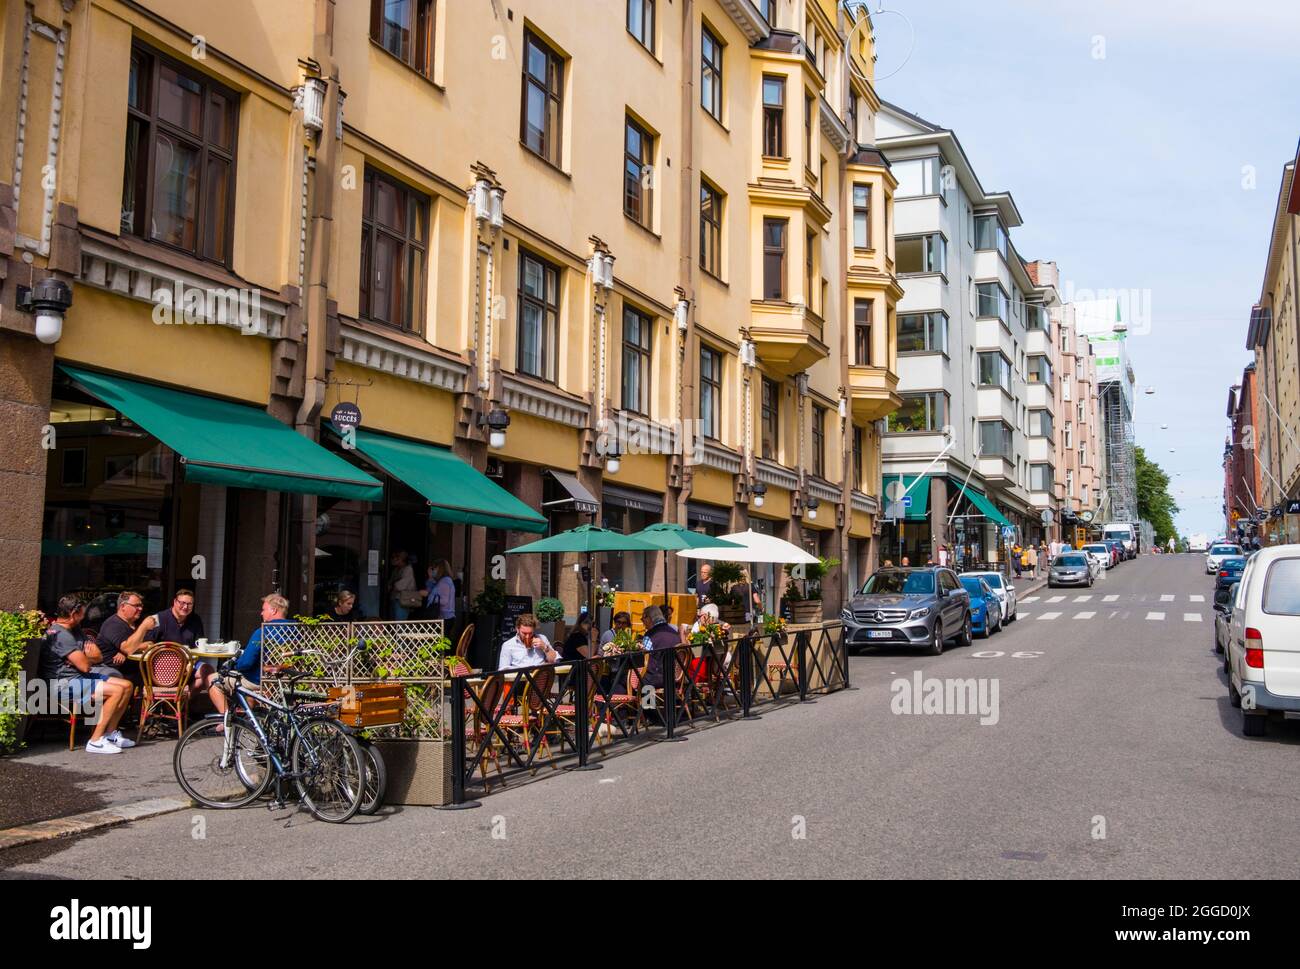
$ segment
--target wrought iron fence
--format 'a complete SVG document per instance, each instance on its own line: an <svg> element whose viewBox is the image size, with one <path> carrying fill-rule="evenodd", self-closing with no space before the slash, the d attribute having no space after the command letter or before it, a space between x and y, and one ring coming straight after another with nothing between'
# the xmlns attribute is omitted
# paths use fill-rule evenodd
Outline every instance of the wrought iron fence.
<svg viewBox="0 0 1300 969"><path fill-rule="evenodd" d="M636 651L511 670L480 672L451 677L449 691L454 803L464 803L470 790L490 791L493 784L546 767L587 766L593 754L604 756L638 741L672 739L680 732L747 718L757 705L797 703L850 686L846 644L840 622L828 622L771 634L761 633L649 652Z"/></svg>

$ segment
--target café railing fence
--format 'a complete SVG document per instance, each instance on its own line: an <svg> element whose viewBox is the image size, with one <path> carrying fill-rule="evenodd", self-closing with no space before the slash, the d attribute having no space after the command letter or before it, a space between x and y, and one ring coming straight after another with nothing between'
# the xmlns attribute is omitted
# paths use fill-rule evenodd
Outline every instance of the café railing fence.
<svg viewBox="0 0 1300 969"><path fill-rule="evenodd" d="M752 632L746 635L653 651L634 651L506 671L487 671L449 678L452 803L464 804L471 790L488 793L495 784L548 767L589 768L594 753L602 757L637 743L678 739L683 733L755 716L758 707L796 704L849 687L847 646L840 622L792 627L781 633Z"/></svg>

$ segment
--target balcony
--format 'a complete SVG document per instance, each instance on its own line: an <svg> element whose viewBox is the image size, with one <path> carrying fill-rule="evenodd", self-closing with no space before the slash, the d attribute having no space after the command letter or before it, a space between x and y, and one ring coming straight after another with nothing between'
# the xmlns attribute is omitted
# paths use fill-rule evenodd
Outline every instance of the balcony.
<svg viewBox="0 0 1300 969"><path fill-rule="evenodd" d="M860 422L868 422L880 419L897 409L903 402L897 392L899 377L884 367L849 366L849 393L854 419Z"/></svg>
<svg viewBox="0 0 1300 969"><path fill-rule="evenodd" d="M804 305L773 301L752 301L751 306L750 338L755 342L757 354L767 369L774 374L784 377L803 371L829 356L829 349L823 341L823 320Z"/></svg>

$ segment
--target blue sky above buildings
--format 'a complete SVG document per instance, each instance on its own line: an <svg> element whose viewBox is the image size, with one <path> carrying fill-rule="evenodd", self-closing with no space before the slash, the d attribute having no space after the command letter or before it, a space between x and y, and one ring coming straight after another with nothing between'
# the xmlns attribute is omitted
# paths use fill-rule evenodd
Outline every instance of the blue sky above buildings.
<svg viewBox="0 0 1300 969"><path fill-rule="evenodd" d="M1231 5L1192 0L869 0L876 20L880 96L957 134L986 189L1011 191L1026 222L1011 235L1023 258L1057 261L1064 288L1133 291L1133 309L1150 323L1135 328L1129 344L1139 385L1135 430L1138 442L1172 476L1181 532L1222 532L1222 459L1228 390L1251 358L1244 345L1250 307L1259 298L1282 166L1295 157L1300 131L1300 4L1294 0L1239 0Z"/></svg>

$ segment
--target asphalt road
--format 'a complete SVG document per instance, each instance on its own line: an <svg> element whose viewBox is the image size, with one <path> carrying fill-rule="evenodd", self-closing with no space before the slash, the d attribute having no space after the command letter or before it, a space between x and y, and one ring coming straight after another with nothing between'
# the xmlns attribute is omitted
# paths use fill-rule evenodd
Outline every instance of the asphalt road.
<svg viewBox="0 0 1300 969"><path fill-rule="evenodd" d="M112 873L125 877L572 877L801 877L1191 878L1292 877L1300 845L1294 810L1300 723L1274 724L1266 738L1245 739L1212 650L1211 582L1199 556L1148 556L1120 567L1089 591L1043 590L1022 603L1023 618L993 638L934 657L894 651L853 658L854 690L696 734L683 744L657 744L608 761L599 772L560 774L493 794L477 809L453 813L411 807L333 827L294 811L181 812L49 846L0 852L3 877L88 877ZM979 713L900 714L893 683L918 671L927 679L975 679L990 700L997 685L996 723L981 724Z"/></svg>

